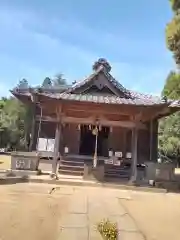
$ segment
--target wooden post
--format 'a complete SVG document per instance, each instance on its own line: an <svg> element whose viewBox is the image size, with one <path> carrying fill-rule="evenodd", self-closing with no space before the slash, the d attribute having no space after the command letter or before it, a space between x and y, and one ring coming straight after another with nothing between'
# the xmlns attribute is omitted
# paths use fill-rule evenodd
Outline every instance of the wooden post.
<svg viewBox="0 0 180 240"><path fill-rule="evenodd" d="M93 167L96 168L97 166L97 151L98 137L98 128L96 125L95 132L95 138L96 136L95 141L95 148L93 162Z"/></svg>
<svg viewBox="0 0 180 240"><path fill-rule="evenodd" d="M30 140L29 151L32 151L33 149L34 141L35 133L36 121L35 117L35 113L33 113L34 115L33 116L31 130L31 135Z"/></svg>
<svg viewBox="0 0 180 240"><path fill-rule="evenodd" d="M152 161L152 157L153 145L153 121L151 118L150 123L150 143L149 141L150 146L149 150L150 152L149 157L150 161Z"/></svg>
<svg viewBox="0 0 180 240"><path fill-rule="evenodd" d="M122 155L123 153L123 158L126 158L127 146L127 132L126 128L123 128L123 148Z"/></svg>
<svg viewBox="0 0 180 240"><path fill-rule="evenodd" d="M57 163L59 155L59 147L60 143L61 127L61 123L59 122L58 121L55 134L55 138L54 151L54 155L52 165L52 176L55 175L56 177Z"/></svg>
<svg viewBox="0 0 180 240"><path fill-rule="evenodd" d="M132 183L136 182L137 178L137 155L138 139L138 131L137 126L133 128L132 131L132 161L131 170L132 170L130 179L130 183Z"/></svg>
<svg viewBox="0 0 180 240"><path fill-rule="evenodd" d="M31 130L31 136L30 140L29 151L32 151L33 149L35 134L36 120L36 100L34 96L32 96L32 106L31 106L32 108L33 116Z"/></svg>

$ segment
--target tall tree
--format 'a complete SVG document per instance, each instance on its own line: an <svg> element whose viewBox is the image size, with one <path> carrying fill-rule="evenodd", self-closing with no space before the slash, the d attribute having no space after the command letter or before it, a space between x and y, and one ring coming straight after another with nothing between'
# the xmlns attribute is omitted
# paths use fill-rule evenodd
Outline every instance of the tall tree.
<svg viewBox="0 0 180 240"><path fill-rule="evenodd" d="M19 89L27 89L29 86L28 81L24 78L21 80L20 80L17 86Z"/></svg>
<svg viewBox="0 0 180 240"><path fill-rule="evenodd" d="M173 53L176 64L180 67L180 0L170 0L170 1L174 15L172 21L167 24L166 29L166 40L168 49Z"/></svg>
<svg viewBox="0 0 180 240"><path fill-rule="evenodd" d="M52 82L50 78L48 77L46 77L43 82L42 85L43 88L51 88L52 86Z"/></svg>
<svg viewBox="0 0 180 240"><path fill-rule="evenodd" d="M177 160L179 153L180 155L180 112L178 112L170 116L164 118L160 121L159 128L159 148L161 152L162 152L166 155L171 157L175 157ZM180 74L177 73L172 71L168 76L164 87L162 93L163 96L166 96L171 99L176 100L180 99Z"/></svg>
<svg viewBox="0 0 180 240"><path fill-rule="evenodd" d="M180 10L180 0L170 0L170 1L173 11L175 11L176 12L179 8Z"/></svg>
<svg viewBox="0 0 180 240"><path fill-rule="evenodd" d="M66 80L63 76L63 74L59 73L60 74L56 74L54 79L53 80L53 86L56 87L66 86L67 85L67 81Z"/></svg>
<svg viewBox="0 0 180 240"><path fill-rule="evenodd" d="M3 103L5 104L1 104L0 112L1 114L0 123L1 139L0 143L1 147L5 147L10 146L17 148L19 148L22 143L24 148L25 140L25 132L26 126L25 128L26 121L25 123L26 113L26 109L17 99L13 98L9 98Z"/></svg>

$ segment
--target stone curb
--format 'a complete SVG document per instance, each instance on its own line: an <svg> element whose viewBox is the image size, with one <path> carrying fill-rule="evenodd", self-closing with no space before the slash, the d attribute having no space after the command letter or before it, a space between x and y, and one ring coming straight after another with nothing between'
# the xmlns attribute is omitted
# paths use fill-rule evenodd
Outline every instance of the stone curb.
<svg viewBox="0 0 180 240"><path fill-rule="evenodd" d="M169 192L165 189L152 187L149 187L133 186L122 184L103 183L94 182L94 183L83 181L81 182L77 182L69 180L64 180L46 179L35 179L31 178L15 177L9 177L5 178L1 178L0 181L0 185L8 184L25 183L29 182L30 183L41 183L57 185L64 185L75 186L94 187L101 187L108 188L125 190L140 191L158 193L165 193Z"/></svg>

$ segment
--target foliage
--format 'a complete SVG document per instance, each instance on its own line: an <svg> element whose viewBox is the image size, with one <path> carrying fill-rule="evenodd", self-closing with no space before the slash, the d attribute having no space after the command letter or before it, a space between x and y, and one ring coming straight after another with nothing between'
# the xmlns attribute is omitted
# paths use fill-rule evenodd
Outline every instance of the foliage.
<svg viewBox="0 0 180 240"><path fill-rule="evenodd" d="M42 85L43 88L48 88L52 87L52 83L50 78L48 77L46 77L43 82Z"/></svg>
<svg viewBox="0 0 180 240"><path fill-rule="evenodd" d="M53 88L51 87L55 88L58 88L64 86L68 85L67 84L66 80L63 76L63 74L59 73L60 74L56 74L54 78L52 79L48 77L45 78L42 84L42 88Z"/></svg>
<svg viewBox="0 0 180 240"><path fill-rule="evenodd" d="M31 134L33 112L31 107L27 105L23 105L20 101L13 97L8 98L2 97L0 100L0 148L23 149L23 150L28 149L28 148L30 141L30 132ZM55 78L53 80L48 77L46 77L42 83L41 87L44 88L49 88L53 87L58 88L59 86L66 85L66 80L64 79L62 74L57 74ZM26 89L30 87L28 81L24 78L17 83L17 88L22 89Z"/></svg>
<svg viewBox="0 0 180 240"><path fill-rule="evenodd" d="M168 76L166 80L165 85L162 91L162 96L165 96L169 98L170 99L175 100L179 100L180 98L180 74L176 73L175 71L171 71Z"/></svg>
<svg viewBox="0 0 180 240"><path fill-rule="evenodd" d="M162 119L159 124L159 147L160 151L164 153L166 156L175 157L179 155L180 151L180 112L176 112L178 113L174 113L174 114ZM170 99L176 100L180 99L180 74L176 73L172 71L168 76L163 90L162 93L163 96L167 96Z"/></svg>
<svg viewBox="0 0 180 240"><path fill-rule="evenodd" d="M170 0L171 6L174 12L176 12L179 8L180 10L180 0Z"/></svg>
<svg viewBox="0 0 180 240"><path fill-rule="evenodd" d="M0 147L20 148L25 147L25 133L27 128L26 126L27 124L25 120L26 118L27 110L17 99L13 98L10 98L5 100L1 99L0 104L1 102L0 113L0 128L1 134L0 143Z"/></svg>
<svg viewBox="0 0 180 240"><path fill-rule="evenodd" d="M102 222L98 223L98 227L97 225L98 230L103 238L105 240L117 240L118 238L118 228L116 223L114 223L110 222L107 218L107 220L103 220Z"/></svg>
<svg viewBox="0 0 180 240"><path fill-rule="evenodd" d="M56 74L55 78L51 81L53 81L53 86L56 87L66 86L67 84L66 80L63 76L63 74L59 73L60 74Z"/></svg>
<svg viewBox="0 0 180 240"><path fill-rule="evenodd" d="M29 87L28 82L24 77L22 80L20 80L17 86L17 87L21 89L25 89Z"/></svg>
<svg viewBox="0 0 180 240"><path fill-rule="evenodd" d="M168 23L166 27L166 40L168 49L173 52L174 57L175 61L178 66L180 65L180 0L171 0L170 3L171 1L172 10L174 11L174 15L171 21L171 22Z"/></svg>

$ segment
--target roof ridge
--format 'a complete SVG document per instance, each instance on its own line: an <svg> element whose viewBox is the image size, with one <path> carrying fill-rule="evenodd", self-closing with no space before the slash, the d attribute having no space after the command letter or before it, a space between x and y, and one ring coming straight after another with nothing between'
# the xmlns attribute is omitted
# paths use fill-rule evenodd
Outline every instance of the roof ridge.
<svg viewBox="0 0 180 240"><path fill-rule="evenodd" d="M97 70L89 75L89 77L83 78L85 79L78 81L80 82L77 82L74 84L68 89L67 90L66 92L70 92L76 89L77 88L81 87L82 85L89 81L101 71L103 70L103 68L101 65Z"/></svg>

